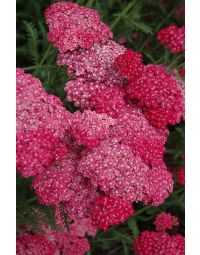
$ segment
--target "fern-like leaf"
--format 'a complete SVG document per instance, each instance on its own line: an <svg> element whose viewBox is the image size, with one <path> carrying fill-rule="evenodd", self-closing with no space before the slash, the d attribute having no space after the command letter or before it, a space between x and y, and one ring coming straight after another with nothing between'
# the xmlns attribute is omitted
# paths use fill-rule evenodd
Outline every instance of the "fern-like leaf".
<svg viewBox="0 0 200 255"><path fill-rule="evenodd" d="M147 25L140 21L132 20L130 20L124 19L124 23L133 30L142 32L147 34L151 34L153 33L151 28Z"/></svg>
<svg viewBox="0 0 200 255"><path fill-rule="evenodd" d="M64 204L62 200L59 205L60 216L62 220L66 230L69 231L69 226L70 218L68 214L68 212L67 214L64 210Z"/></svg>
<svg viewBox="0 0 200 255"><path fill-rule="evenodd" d="M27 36L27 44L30 56L32 58L33 64L34 65L38 65L39 61L38 43L38 32L34 24L33 23L24 21L25 28Z"/></svg>

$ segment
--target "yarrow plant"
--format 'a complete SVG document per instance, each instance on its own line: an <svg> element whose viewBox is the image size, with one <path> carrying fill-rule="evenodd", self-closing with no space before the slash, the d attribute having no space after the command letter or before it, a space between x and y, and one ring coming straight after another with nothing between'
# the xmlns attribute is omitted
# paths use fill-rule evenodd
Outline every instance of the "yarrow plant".
<svg viewBox="0 0 200 255"><path fill-rule="evenodd" d="M156 229L157 232L151 231L146 230L141 232L141 233L134 241L134 248L137 255L158 255L165 254L163 255L171 254L173 255L178 254L182 255L185 254L185 248L184 244L185 240L183 236L180 234L170 235L166 232L164 231L167 229L171 229L173 225L178 227L178 219L170 214L164 213L160 213L156 218L154 222Z"/></svg>
<svg viewBox="0 0 200 255"><path fill-rule="evenodd" d="M166 165L163 157L166 150L166 144L169 134L169 129L184 120L184 90L181 82L175 75L168 73L164 66L155 64L146 64L142 54L119 44L113 40L113 35L108 25L102 22L97 11L71 2L55 2L44 11L45 20L49 30L48 39L58 51L57 65L66 67L66 78L70 77L63 90L66 98L65 102L73 104L78 108L72 111L67 110L60 98L47 92L39 79L28 73L22 68L17 68L16 74L17 90L17 170L25 179L31 177L29 188L35 194L35 198L31 198L28 202L37 200L41 206L54 208L55 229L49 224L40 224L43 234L34 232L31 227L25 228L25 234L17 235L17 255L29 254L60 255L58 254L82 255L91 249L88 236L94 236L102 230L106 232L136 219L139 211L160 206L168 199L174 188L173 176ZM138 238L135 232L138 224L134 223L134 250L137 255L184 254L184 238L181 234L171 235L164 231L180 226L178 219L169 213L163 212L158 214L154 223L157 232L147 231L142 231ZM184 29L171 26L167 29L161 29L157 36L160 43L167 46L173 52L179 52L184 51ZM178 171L178 184L184 185L183 171ZM147 207L137 210L142 203Z"/></svg>

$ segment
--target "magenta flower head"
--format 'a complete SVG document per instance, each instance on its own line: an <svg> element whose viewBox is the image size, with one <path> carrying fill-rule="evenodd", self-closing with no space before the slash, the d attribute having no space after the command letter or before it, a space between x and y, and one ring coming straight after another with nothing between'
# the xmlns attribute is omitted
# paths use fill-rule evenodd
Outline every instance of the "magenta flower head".
<svg viewBox="0 0 200 255"><path fill-rule="evenodd" d="M124 200L118 199L114 199L106 196L102 196L97 198L93 207L92 217L92 221L94 225L104 230L105 231L107 231L109 226L116 225L125 222L134 212L134 210L131 203Z"/></svg>
<svg viewBox="0 0 200 255"><path fill-rule="evenodd" d="M179 226L179 222L177 217L174 216L169 213L162 212L158 214L157 214L156 218L154 222L154 224L156 227L156 231L161 232L166 230L167 229L171 230L173 227L174 226Z"/></svg>
<svg viewBox="0 0 200 255"><path fill-rule="evenodd" d="M53 241L48 240L46 236L45 235L33 234L35 235L30 234L28 235L17 235L16 248L16 254L19 255L34 254L47 255L58 255L60 254L58 249L56 245Z"/></svg>
<svg viewBox="0 0 200 255"><path fill-rule="evenodd" d="M159 40L161 44L167 46L171 52L184 52L185 50L185 28L184 26L180 27L180 28L175 25L171 25L171 26L164 28L159 31L157 35L157 39Z"/></svg>
<svg viewBox="0 0 200 255"><path fill-rule="evenodd" d="M180 83L170 74L165 72L164 68L160 66L156 65L149 65L145 67L145 68L143 73L141 77L135 80L132 80L126 87L126 92L129 98L132 99L139 100L139 106L142 107L145 116L151 125L158 127L160 129L165 129L168 124L173 125L178 124L183 116L184 118L184 92Z"/></svg>
<svg viewBox="0 0 200 255"><path fill-rule="evenodd" d="M68 151L68 150L64 143L59 139L55 137L52 133L42 129L36 129L38 130L22 131L17 132L17 142L16 146L17 152L17 171L21 173L25 177L33 176L44 171L50 167L53 163L53 162L61 160L65 155Z"/></svg>
<svg viewBox="0 0 200 255"><path fill-rule="evenodd" d="M170 236L168 233L162 232L143 231L134 241L134 250L136 255L175 255L179 254L180 255L184 255L185 253L185 239L182 235L178 234Z"/></svg>

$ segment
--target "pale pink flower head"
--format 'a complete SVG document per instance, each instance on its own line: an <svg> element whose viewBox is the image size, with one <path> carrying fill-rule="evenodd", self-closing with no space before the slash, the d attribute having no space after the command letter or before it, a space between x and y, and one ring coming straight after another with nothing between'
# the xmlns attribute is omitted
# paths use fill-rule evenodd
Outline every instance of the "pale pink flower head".
<svg viewBox="0 0 200 255"><path fill-rule="evenodd" d="M81 159L78 167L78 171L91 180L91 184L96 188L100 187L101 190L111 197L117 199L124 199L131 202L135 202L142 201L146 203L151 203L156 206L163 203L173 189L173 184L172 175L168 172L164 163L161 163L150 167L142 161L140 157L135 156L130 147L124 144L117 138L113 138L103 141L97 148L87 149L83 150Z"/></svg>
<svg viewBox="0 0 200 255"><path fill-rule="evenodd" d="M95 43L91 48L87 49L81 49L71 52L61 53L58 55L57 64L60 65L67 65L67 74L75 78L82 78L88 81L93 81L100 82L104 84L108 87L118 86L122 86L124 79L117 74L114 69L114 62L115 58L122 54L126 51L125 47L124 47L113 41L109 40L106 44L100 45Z"/></svg>
<svg viewBox="0 0 200 255"><path fill-rule="evenodd" d="M88 81L84 79L80 78L77 78L77 79L67 82L65 87L64 89L67 95L66 97L67 101L75 102L74 103L74 105L82 109L83 110L87 110L92 109L91 101L94 96L98 93L101 93L102 90L106 88L107 88L104 84L96 82L97 81Z"/></svg>
<svg viewBox="0 0 200 255"><path fill-rule="evenodd" d="M105 139L109 136L111 126L114 124L115 120L105 114L98 114L95 112L88 110L86 110L82 113L78 111L73 114L70 120L70 133L73 137L78 145L84 145L90 147L95 147L99 145L101 141Z"/></svg>
<svg viewBox="0 0 200 255"><path fill-rule="evenodd" d="M108 230L109 226L116 225L125 222L128 218L134 214L134 210L131 203L124 200L118 199L114 199L106 196L102 196L97 198L93 207L92 216L92 221L94 225L106 231Z"/></svg>
<svg viewBox="0 0 200 255"><path fill-rule="evenodd" d="M130 147L122 143L115 138L113 138L102 142L99 147L84 150L78 167L78 171L91 180L92 185L97 188L98 186L108 195L113 198L118 199L124 199L131 202L136 201L142 201L144 198L148 189L149 184L148 182L147 173L149 169L147 165L143 163L139 157L135 157Z"/></svg>
<svg viewBox="0 0 200 255"><path fill-rule="evenodd" d="M77 236L67 232L60 232L56 231L51 234L50 235L52 239L56 243L58 248L60 252L60 254L73 255L83 255L90 249L90 245L87 238L81 238Z"/></svg>
<svg viewBox="0 0 200 255"><path fill-rule="evenodd" d="M78 48L85 48L87 49L94 45L95 43L102 44L106 43L108 39L114 37L110 30L109 26L100 21L99 15L97 11L69 2L63 2L58 2L53 4L44 11L45 19L48 26L49 27L48 40L54 44L54 47L58 48L60 52L72 51Z"/></svg>
<svg viewBox="0 0 200 255"><path fill-rule="evenodd" d="M68 124L67 120L71 114L62 106L61 100L57 97L53 95L48 94L44 89L41 84L40 80L34 77L30 74L26 74L23 69L17 68L16 89L16 116L17 122L16 124L17 128L17 132L23 130L33 130L41 128L50 132L60 139L65 139L67 132Z"/></svg>
<svg viewBox="0 0 200 255"><path fill-rule="evenodd" d="M30 234L28 235L17 235L16 246L16 254L19 255L25 255L29 254L34 255L59 255L59 251L56 245L53 241L48 240L46 236L45 235L33 234L35 235Z"/></svg>
<svg viewBox="0 0 200 255"><path fill-rule="evenodd" d="M126 105L126 111L122 114L119 115L113 128L112 129L112 136L117 138L125 144L130 146L134 154L142 159L144 163L153 165L158 164L163 162L163 154L165 150L165 141L166 143L168 133L167 130L162 131L150 125L150 124L143 114L141 109L134 106L130 104L131 105Z"/></svg>
<svg viewBox="0 0 200 255"><path fill-rule="evenodd" d="M185 50L185 28L184 26L180 27L178 27L175 25L171 25L171 26L164 28L159 31L157 35L157 39L159 40L161 44L167 46L171 52L184 52Z"/></svg>
<svg viewBox="0 0 200 255"><path fill-rule="evenodd" d="M75 154L70 152L61 161L54 163L52 167L42 173L36 175L35 179L33 180L32 185L38 198L40 203L46 205L51 205L55 206L61 201L67 201L71 199L76 192L73 188L73 185L78 185L81 181L81 176L76 173L77 164L78 160L77 156Z"/></svg>
<svg viewBox="0 0 200 255"><path fill-rule="evenodd" d="M136 255L184 255L185 253L185 239L182 235L178 234L170 236L168 233L162 232L142 231L140 235L134 240L134 250Z"/></svg>
<svg viewBox="0 0 200 255"><path fill-rule="evenodd" d="M161 204L168 198L169 194L173 192L173 187L174 183L172 178L172 174L167 170L167 168L164 163L151 167L147 173L147 178L149 185L147 191L147 193L143 200L144 203L146 204L150 203L154 206L158 206Z"/></svg>
<svg viewBox="0 0 200 255"><path fill-rule="evenodd" d="M41 129L32 130L18 131L17 136L16 150L17 152L17 171L25 177L33 176L46 170L52 166L53 162L61 160L67 154L68 150L64 143L59 139L55 137L52 133L46 130Z"/></svg>
<svg viewBox="0 0 200 255"><path fill-rule="evenodd" d="M158 214L157 215L155 221L152 223L155 225L156 229L156 231L161 232L167 230L167 229L170 230L175 226L179 226L179 222L177 217L174 216L169 213L162 212Z"/></svg>

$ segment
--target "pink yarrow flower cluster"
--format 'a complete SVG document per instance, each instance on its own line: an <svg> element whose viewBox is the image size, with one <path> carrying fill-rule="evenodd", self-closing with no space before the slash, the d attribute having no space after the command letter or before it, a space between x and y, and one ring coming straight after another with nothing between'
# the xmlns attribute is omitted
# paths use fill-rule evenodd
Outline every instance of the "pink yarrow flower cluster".
<svg viewBox="0 0 200 255"><path fill-rule="evenodd" d="M21 131L17 132L17 142L16 146L17 154L17 170L25 177L33 176L37 174L37 173L41 173L50 167L54 161L61 160L68 151L68 150L64 143L57 138L50 132L46 130L40 129L35 130Z"/></svg>
<svg viewBox="0 0 200 255"><path fill-rule="evenodd" d="M84 7L78 5L73 3L63 1L55 3L45 10L45 20L49 27L48 40L54 43L54 46L58 48L60 52L65 52L68 50L74 50L78 48L87 48L91 47L95 43L105 43L108 39L113 37L109 27L105 24L100 21L100 17L97 11Z"/></svg>
<svg viewBox="0 0 200 255"><path fill-rule="evenodd" d="M73 79L66 84L67 99L82 109L72 114L68 112L62 105L61 100L56 97L45 92L40 81L21 69L17 69L17 160L18 172L22 173L24 177L34 176L32 186L41 204L58 207L61 201L64 209L70 218L70 232L63 233L50 230L45 237L55 243L62 252L70 255L83 254L89 249L89 244L84 235L89 234L94 235L97 227L107 231L110 226L126 221L134 212L132 202L142 202L156 206L164 202L173 189L172 175L168 172L163 160L163 156L168 132L166 128L167 124L175 124L180 121L183 110L183 96L176 79L165 73L161 66L144 66L142 62L142 56L136 52L128 51L122 46L111 40L112 35L107 25L102 23L96 11L68 2L58 2L49 7L45 12L45 18L49 28L48 39L59 49L58 65L67 65L67 72ZM61 221L57 214L56 219Z"/></svg>
<svg viewBox="0 0 200 255"><path fill-rule="evenodd" d="M105 231L107 231L109 226L114 225L118 225L116 224L122 223L134 213L134 210L131 204L126 201L123 200L110 198L110 197L103 196L98 198L97 199L93 207L92 220L94 225L101 228Z"/></svg>
<svg viewBox="0 0 200 255"><path fill-rule="evenodd" d="M136 202L141 201L158 205L162 203L173 189L172 176L167 170L163 160L164 146L168 133L166 129L166 123L162 126L162 130L152 126L144 115L141 101L137 104L132 102L126 89L130 82L139 80L148 68L143 65L141 55L132 51L126 52L125 48L107 38L105 41L93 41L90 46L79 43L79 47L64 47L60 50L60 45L53 44L59 49L58 65L67 65L67 73L72 76L73 80L69 81L66 86L67 98L81 108L83 112L70 113L66 119L67 141L73 145L68 147L74 150L81 150L80 156L76 158L77 165L73 174L69 171L68 167L60 163L65 170L54 170L60 165L56 163L42 176L37 175L33 183L34 188L41 202L47 204L55 205L56 201L63 201L70 214L77 218L90 217L92 204L95 197L99 196L99 190L114 199L122 199L128 202ZM67 3L57 3L48 8L45 14L46 19L51 35L58 33L60 24L64 31L62 35L61 41L65 40L69 36L73 37L75 28L74 23L77 18L76 14L83 11L84 7L79 8L76 4ZM94 13L86 8L87 18ZM75 189L75 183L82 187L81 191ZM84 32L88 28L86 23L82 23ZM133 99L139 102L139 97ZM50 194L54 194L50 199ZM76 205L80 205L81 210ZM142 102L147 100L141 99Z"/></svg>
<svg viewBox="0 0 200 255"><path fill-rule="evenodd" d="M32 235L30 234L28 235L17 235L16 246L16 254L19 255L25 255L29 254L36 255L40 254L43 255L58 255L60 254L58 249L54 242L51 242L53 241L47 239L46 236L37 234Z"/></svg>
<svg viewBox="0 0 200 255"><path fill-rule="evenodd" d="M185 243L185 239L182 235L178 234L170 236L168 233L160 232L147 231L143 231L137 238L134 242L134 250L136 254L137 255L175 255L179 254L180 255L184 255L185 253L185 246L184 248Z"/></svg>
<svg viewBox="0 0 200 255"><path fill-rule="evenodd" d="M47 94L42 86L41 82L36 78L29 74L26 74L23 69L17 68L17 87L16 85L17 93L16 111L17 119L17 171L21 173L25 177L33 176L47 170L53 163L53 162L61 160L64 155L69 151L65 143L65 138L67 131L67 120L71 115L62 105L61 100L52 95Z"/></svg>
<svg viewBox="0 0 200 255"><path fill-rule="evenodd" d="M156 231L165 231L167 229L171 230L174 226L179 226L179 222L177 217L174 216L169 213L162 212L158 214L157 214L156 218L154 222L155 228L156 226Z"/></svg>
<svg viewBox="0 0 200 255"><path fill-rule="evenodd" d="M184 93L181 84L170 74L166 73L164 67L159 66L155 65L142 66L142 61L139 55L136 62L135 60L135 56L130 50L115 59L115 69L125 77L129 78L129 83L125 86L125 90L127 95L129 99L136 101L138 106L141 107L145 116L151 124L161 129L165 129L168 124L174 125L178 123L184 115ZM140 73L139 77L137 78L138 73ZM126 59L129 61L124 63Z"/></svg>
<svg viewBox="0 0 200 255"><path fill-rule="evenodd" d="M180 28L175 25L171 25L171 26L164 28L159 31L157 35L157 39L159 40L161 44L167 46L171 52L184 52L185 50L185 28L184 26L180 27Z"/></svg>
<svg viewBox="0 0 200 255"><path fill-rule="evenodd" d="M171 230L173 226L177 226L180 224L179 223L178 219L174 216L168 213L163 212L159 214L158 214L154 223L157 232L151 231L142 231L139 236L135 239L133 244L134 248L134 251L136 255L175 255L179 254L180 255L185 255L185 237L180 234L170 235L164 231L167 229Z"/></svg>

